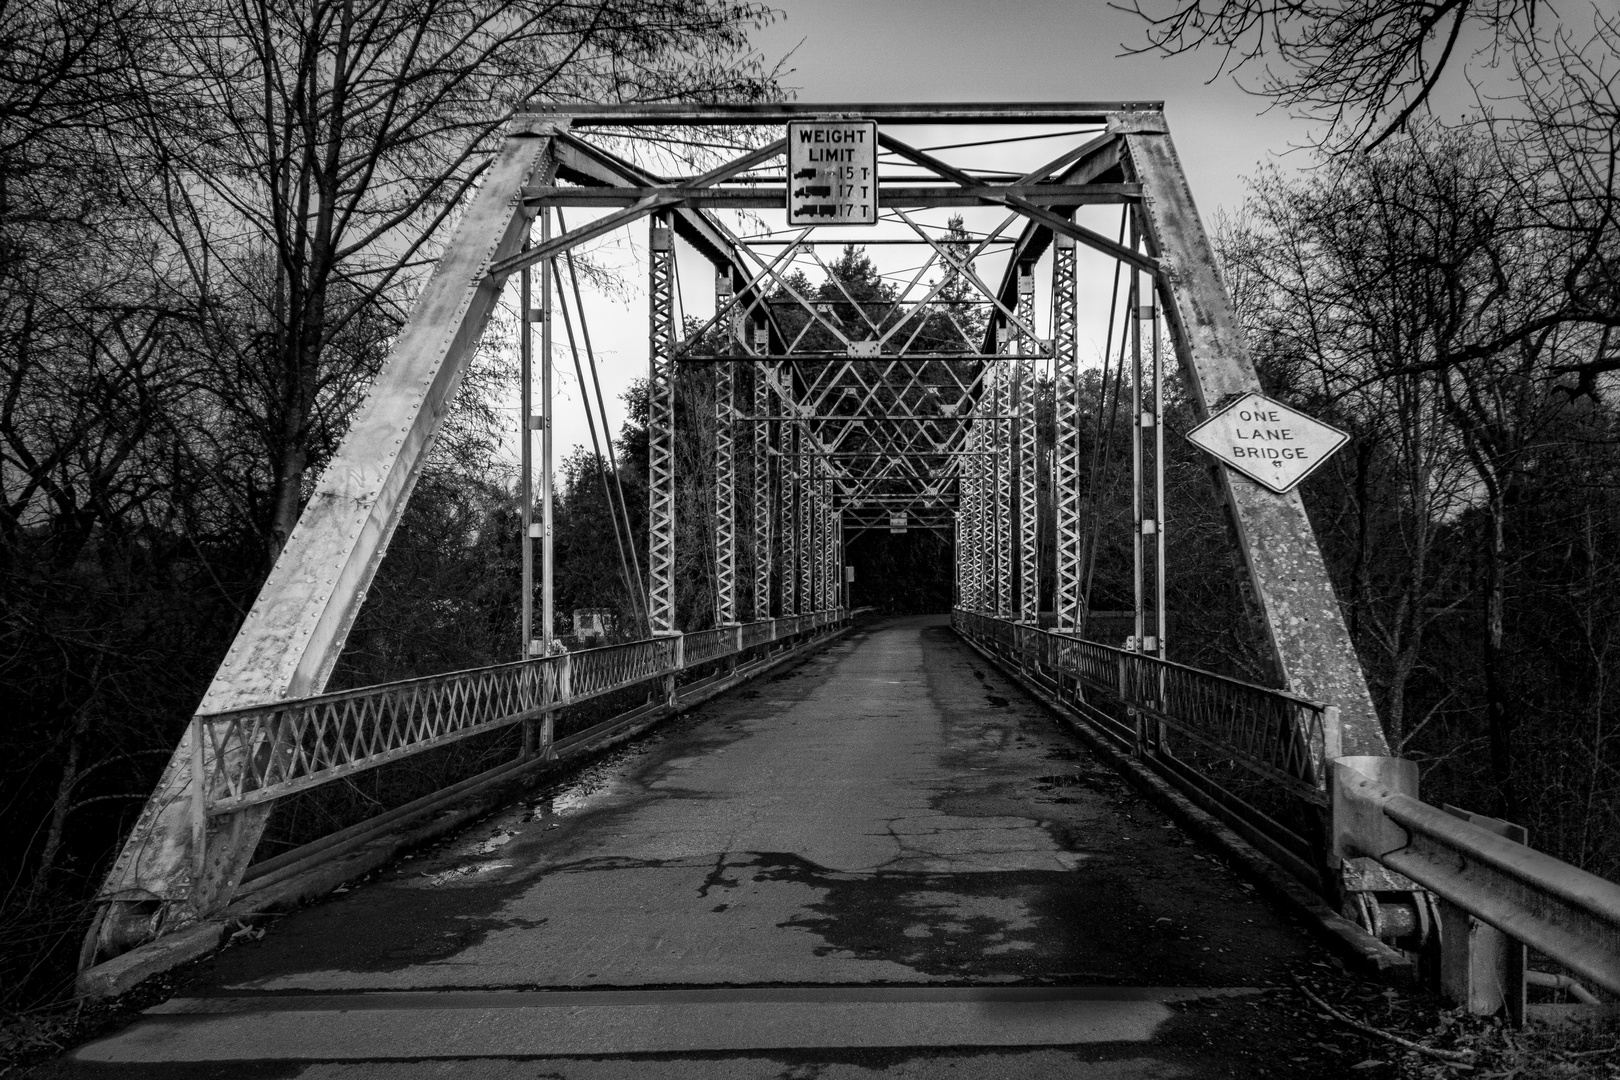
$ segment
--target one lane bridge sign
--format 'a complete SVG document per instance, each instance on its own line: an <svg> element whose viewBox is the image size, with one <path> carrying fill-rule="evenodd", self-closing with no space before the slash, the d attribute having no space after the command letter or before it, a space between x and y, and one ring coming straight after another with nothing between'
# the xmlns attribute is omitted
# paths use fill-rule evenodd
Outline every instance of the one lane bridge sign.
<svg viewBox="0 0 1620 1080"><path fill-rule="evenodd" d="M877 219L877 122L866 120L791 121L787 126L788 153L787 211L789 225L876 225Z"/></svg>
<svg viewBox="0 0 1620 1080"><path fill-rule="evenodd" d="M1188 440L1234 469L1280 495L1292 489L1349 440L1348 434L1260 393L1249 393L1234 401L1188 432Z"/></svg>

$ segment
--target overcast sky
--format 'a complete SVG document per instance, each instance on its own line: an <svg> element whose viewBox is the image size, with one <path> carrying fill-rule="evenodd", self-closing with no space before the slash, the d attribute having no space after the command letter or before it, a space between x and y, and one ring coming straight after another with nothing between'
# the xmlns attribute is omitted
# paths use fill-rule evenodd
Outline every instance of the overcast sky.
<svg viewBox="0 0 1620 1080"><path fill-rule="evenodd" d="M1267 102L1245 93L1228 78L1209 83L1220 59L1213 52L1172 59L1119 54L1144 42L1142 19L1096 0L777 0L787 17L755 35L763 54L773 60L790 54L784 82L803 101L874 101L1161 100L1198 202L1206 217L1219 205L1234 207L1242 200L1241 176L1252 173L1259 162L1304 142L1310 129L1276 110L1260 116Z"/></svg>
<svg viewBox="0 0 1620 1080"><path fill-rule="evenodd" d="M1224 78L1210 83L1219 58L1211 53L1166 60L1155 56L1123 56L1124 46L1143 42L1141 19L1094 0L774 0L785 16L754 36L768 62L786 61L782 82L801 102L884 102L1161 100L1206 224L1220 207L1235 211L1244 196L1243 179L1271 159L1290 169L1309 164L1302 146L1310 130ZM645 267L640 257L644 225L596 247L594 257L617 267L627 285L620 297L588 299L587 312L601 356L612 431L622 423L621 391L646 371ZM589 440L570 364L559 355L555 427L558 461L572 446ZM705 301L692 293L709 288L695 266L683 276L687 312L701 313Z"/></svg>

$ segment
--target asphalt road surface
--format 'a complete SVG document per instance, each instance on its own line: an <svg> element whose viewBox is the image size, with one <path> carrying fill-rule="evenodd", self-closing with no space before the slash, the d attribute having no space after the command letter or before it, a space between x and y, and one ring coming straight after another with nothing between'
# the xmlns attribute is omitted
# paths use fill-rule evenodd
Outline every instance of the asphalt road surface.
<svg viewBox="0 0 1620 1080"><path fill-rule="evenodd" d="M301 912L276 920L261 940L244 939L198 967L190 985L137 1021L41 1070L40 1076L382 1078L700 1078L1333 1076L1348 1064L1281 987L1300 966L1325 964L1311 938L1074 742L1064 728L932 618L897 621L851 635L801 665L715 701L565 783Z"/></svg>

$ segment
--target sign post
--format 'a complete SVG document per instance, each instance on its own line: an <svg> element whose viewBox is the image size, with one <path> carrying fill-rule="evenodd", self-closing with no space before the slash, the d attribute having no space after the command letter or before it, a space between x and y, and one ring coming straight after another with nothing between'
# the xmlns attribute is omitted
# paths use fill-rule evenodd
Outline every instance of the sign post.
<svg viewBox="0 0 1620 1080"><path fill-rule="evenodd" d="M1347 442L1350 435L1266 396L1252 392L1242 396L1188 432L1186 438L1230 467L1278 494L1289 492Z"/></svg>
<svg viewBox="0 0 1620 1080"><path fill-rule="evenodd" d="M875 225L877 221L877 127L874 120L817 120L791 122L787 125L788 153L787 211L789 225Z"/></svg>

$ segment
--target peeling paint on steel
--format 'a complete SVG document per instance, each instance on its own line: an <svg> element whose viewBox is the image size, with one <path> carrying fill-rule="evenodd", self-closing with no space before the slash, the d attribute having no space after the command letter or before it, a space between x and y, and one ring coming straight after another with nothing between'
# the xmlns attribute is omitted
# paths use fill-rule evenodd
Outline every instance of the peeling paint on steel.
<svg viewBox="0 0 1620 1080"><path fill-rule="evenodd" d="M209 712L315 693L323 688L421 469L423 458L464 370L463 361L479 337L499 295L500 283L481 283L480 269L491 251L516 253L531 217L509 197L540 174L555 171L548 140L510 137L452 238L346 437L318 485L198 709ZM102 899L186 900L193 914L225 903L252 854L269 810L260 806L211 822L203 880L187 888L192 862L189 814L190 736L188 729L102 888ZM380 447L394 447L379 463Z"/></svg>
<svg viewBox="0 0 1620 1080"><path fill-rule="evenodd" d="M1340 708L1345 753L1383 755L1389 751L1312 528L1297 490L1281 496L1230 470L1218 470L1280 671L1290 691ZM1160 290L1177 350L1203 418L1238 396L1262 389L1174 147L1160 116L1157 129L1148 115L1137 113L1110 117L1110 130L1117 121L1127 146L1129 166L1141 184L1149 240L1164 269Z"/></svg>

